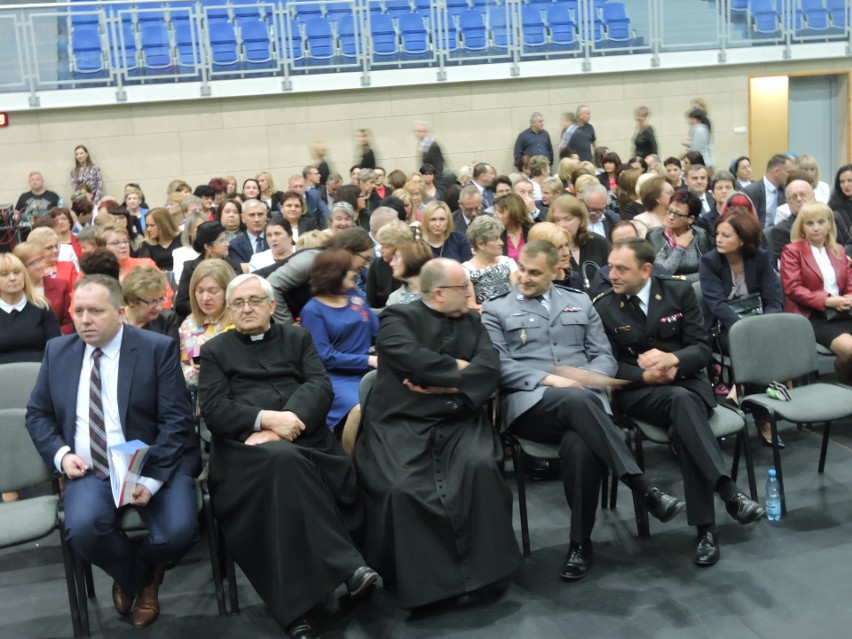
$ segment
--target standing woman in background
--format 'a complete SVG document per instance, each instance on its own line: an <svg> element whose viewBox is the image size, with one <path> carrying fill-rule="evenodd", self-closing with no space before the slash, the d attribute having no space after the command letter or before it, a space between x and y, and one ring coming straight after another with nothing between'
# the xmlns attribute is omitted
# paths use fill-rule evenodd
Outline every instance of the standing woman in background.
<svg viewBox="0 0 852 639"><path fill-rule="evenodd" d="M643 105L635 109L634 114L634 118L636 122L636 130L633 138L634 150L634 155L644 158L650 155L656 155L658 152L658 148L654 130L652 126L648 124L647 120L649 113L649 109Z"/></svg>
<svg viewBox="0 0 852 639"><path fill-rule="evenodd" d="M356 129L357 152L356 157L360 154L361 158L358 165L362 168L376 169L376 161L374 152L371 147L370 140L370 135L368 130L363 128Z"/></svg>
<svg viewBox="0 0 852 639"><path fill-rule="evenodd" d="M92 193L92 198L95 202L99 201L102 196L103 188L103 182L101 170L98 166L93 163L89 155L88 149L82 145L78 145L75 149L75 165L71 172L71 183L72 191L76 191L84 184L89 187Z"/></svg>

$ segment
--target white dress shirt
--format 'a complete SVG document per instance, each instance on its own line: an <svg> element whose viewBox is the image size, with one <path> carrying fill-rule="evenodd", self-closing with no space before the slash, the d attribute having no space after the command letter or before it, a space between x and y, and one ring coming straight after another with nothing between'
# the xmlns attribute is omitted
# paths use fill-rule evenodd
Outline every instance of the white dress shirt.
<svg viewBox="0 0 852 639"><path fill-rule="evenodd" d="M811 245L810 248L820 270L823 278L824 285L824 289L831 296L839 296L840 293L833 264L830 259L826 247L815 247Z"/></svg>

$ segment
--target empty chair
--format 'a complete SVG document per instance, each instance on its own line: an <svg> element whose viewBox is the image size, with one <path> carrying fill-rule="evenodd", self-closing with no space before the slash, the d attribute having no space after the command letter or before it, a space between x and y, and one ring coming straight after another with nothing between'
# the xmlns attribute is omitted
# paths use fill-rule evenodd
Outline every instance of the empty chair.
<svg viewBox="0 0 852 639"><path fill-rule="evenodd" d="M357 29L355 20L351 14L341 16L337 23L340 51L342 56L351 58L357 56L359 48L358 45L359 38L357 37L359 29Z"/></svg>
<svg viewBox="0 0 852 639"><path fill-rule="evenodd" d="M237 64L239 57L236 37L233 25L229 22L215 21L217 22L210 23L208 29L211 60L214 67L232 67Z"/></svg>
<svg viewBox="0 0 852 639"><path fill-rule="evenodd" d="M514 43L513 31L509 26L507 14L507 8L505 5L492 7L488 10L488 24L493 47L499 49L507 49L511 38Z"/></svg>
<svg viewBox="0 0 852 639"><path fill-rule="evenodd" d="M466 51L478 51L485 50L488 46L487 32L483 14L476 10L466 10L459 14L459 30L461 35L463 46Z"/></svg>
<svg viewBox="0 0 852 639"><path fill-rule="evenodd" d="M448 15L453 16L458 15L466 11L469 7L468 0L446 0L447 11Z"/></svg>
<svg viewBox="0 0 852 639"><path fill-rule="evenodd" d="M161 70L170 68L172 65L172 59L171 48L168 30L163 24L145 24L142 28L140 37L143 67L149 70Z"/></svg>
<svg viewBox="0 0 852 639"><path fill-rule="evenodd" d="M105 71L101 39L97 28L91 27L76 27L71 34L71 56L73 71L84 74L93 74Z"/></svg>
<svg viewBox="0 0 852 639"><path fill-rule="evenodd" d="M268 29L266 23L256 18L252 19L245 17L240 22L240 33L242 42L244 59L247 64L252 66L263 65L267 65L273 61L272 50Z"/></svg>
<svg viewBox="0 0 852 639"><path fill-rule="evenodd" d="M522 9L521 17L522 23L522 41L525 48L531 47L536 48L542 47L547 44L547 40L544 23L539 5L523 6Z"/></svg>
<svg viewBox="0 0 852 639"><path fill-rule="evenodd" d="M370 15L370 30L373 54L376 56L387 56L394 55L398 52L397 41L397 35L394 27L393 20L389 15L380 15Z"/></svg>
<svg viewBox="0 0 852 639"><path fill-rule="evenodd" d="M402 14L399 18L399 30L402 52L409 55L420 55L428 52L429 48L429 40L423 17L415 13Z"/></svg>
<svg viewBox="0 0 852 639"><path fill-rule="evenodd" d="M168 21L166 14L162 9L162 8L150 5L138 5L136 12L136 19L140 26L140 30L146 25L151 23L163 25Z"/></svg>
<svg viewBox="0 0 852 639"><path fill-rule="evenodd" d="M327 18L339 23L342 20L349 18L351 21L353 17L353 5L345 2L332 2L327 4L326 5L326 14Z"/></svg>
<svg viewBox="0 0 852 639"><path fill-rule="evenodd" d="M286 25L290 28L285 28L281 34L281 47L282 55L284 55L291 61L301 61L304 57L304 42L302 32L302 24L297 20L290 20Z"/></svg>
<svg viewBox="0 0 852 639"><path fill-rule="evenodd" d="M98 9L95 5L83 6L72 4L70 8L70 20L72 28L89 27L97 27L100 22L100 17Z"/></svg>
<svg viewBox="0 0 852 639"><path fill-rule="evenodd" d="M445 24L437 25L433 25L433 37L437 48L439 48L447 52L453 52L458 50L458 30L454 21L450 20Z"/></svg>
<svg viewBox="0 0 852 639"><path fill-rule="evenodd" d="M112 56L113 66L131 70L138 68L136 34L132 23L128 22L120 22L113 33L115 39L112 43Z"/></svg>
<svg viewBox="0 0 852 639"><path fill-rule="evenodd" d="M778 31L780 14L773 1L774 0L751 0L749 7L749 12L753 30L757 33L774 33Z"/></svg>
<svg viewBox="0 0 852 639"><path fill-rule="evenodd" d="M386 0L385 7L387 14L394 18L397 18L404 14L411 13L411 6L408 0Z"/></svg>
<svg viewBox="0 0 852 639"><path fill-rule="evenodd" d="M574 44L576 41L576 23L565 5L554 5L548 9L547 14L550 31L551 43L558 46L565 46Z"/></svg>
<svg viewBox="0 0 852 639"><path fill-rule="evenodd" d="M603 22L606 28L608 39L612 41L619 42L629 41L631 39L630 20L627 14L626 8L623 3L609 3L604 7Z"/></svg>
<svg viewBox="0 0 852 639"><path fill-rule="evenodd" d="M326 60L334 57L335 53L334 38L331 27L331 23L323 19L312 19L305 22L305 39L307 47L307 56L314 60Z"/></svg>
<svg viewBox="0 0 852 639"><path fill-rule="evenodd" d="M196 23L188 19L172 20L175 38L175 45L177 62L179 66L194 68L200 63L199 42L197 31Z"/></svg>
<svg viewBox="0 0 852 639"><path fill-rule="evenodd" d="M824 30L829 28L829 13L822 0L801 0L801 7L802 13L807 24L808 29L817 30Z"/></svg>
<svg viewBox="0 0 852 639"><path fill-rule="evenodd" d="M308 21L318 19L322 17L322 6L317 3L311 3L307 4L299 4L295 5L296 16L307 25Z"/></svg>
<svg viewBox="0 0 852 639"><path fill-rule="evenodd" d="M259 6L260 0L230 0L234 20L241 24L246 20L251 21L261 19L261 10Z"/></svg>
<svg viewBox="0 0 852 639"><path fill-rule="evenodd" d="M826 0L826 5L831 21L832 27L839 29L845 29L849 23L849 10L846 5L845 0Z"/></svg>
<svg viewBox="0 0 852 639"><path fill-rule="evenodd" d="M748 7L748 0L730 0L730 7L731 11L741 12L742 11L747 11Z"/></svg>
<svg viewBox="0 0 852 639"><path fill-rule="evenodd" d="M218 22L229 21L231 17L228 10L227 4L227 0L200 0L202 6L202 10L209 23Z"/></svg>

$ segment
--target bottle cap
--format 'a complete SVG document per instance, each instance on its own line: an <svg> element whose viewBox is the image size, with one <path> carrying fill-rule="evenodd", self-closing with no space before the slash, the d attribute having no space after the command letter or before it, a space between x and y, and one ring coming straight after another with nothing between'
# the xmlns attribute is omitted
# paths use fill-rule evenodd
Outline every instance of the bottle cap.
<svg viewBox="0 0 852 639"><path fill-rule="evenodd" d="M776 471L773 467L773 469L769 469L769 477L776 477Z"/></svg>

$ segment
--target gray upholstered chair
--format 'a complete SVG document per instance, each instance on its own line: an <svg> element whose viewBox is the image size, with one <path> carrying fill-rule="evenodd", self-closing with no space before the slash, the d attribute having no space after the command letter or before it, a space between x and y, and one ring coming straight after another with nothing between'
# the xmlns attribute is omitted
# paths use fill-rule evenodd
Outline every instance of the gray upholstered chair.
<svg viewBox="0 0 852 639"><path fill-rule="evenodd" d="M738 385L751 384L765 389L772 382L785 383L792 380L796 386L789 390L791 401L773 399L764 393L741 395L741 407L759 419L768 419L771 427L775 468L781 489L782 513L786 513L786 505L777 427L779 419L802 425L824 424L818 472L822 473L824 469L831 424L852 414L852 388L843 385L816 382L818 374L816 342L813 329L808 319L797 314L779 313L745 318L735 323L730 333L730 347L734 377Z"/></svg>
<svg viewBox="0 0 852 639"><path fill-rule="evenodd" d="M58 514L59 498L58 494L48 494L0 504L0 548L6 548L41 539L59 530L74 636L79 637L82 633L80 619L77 613L77 597L69 550ZM26 409L22 408L0 408L0 491L16 491L41 485L49 487L55 478L45 466L30 437L25 424Z"/></svg>

